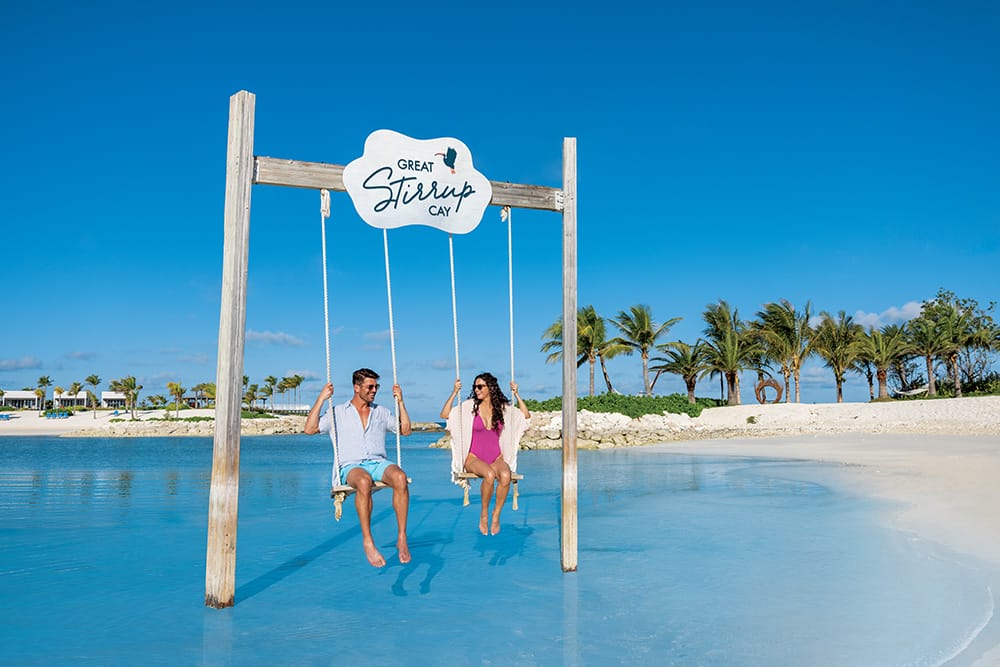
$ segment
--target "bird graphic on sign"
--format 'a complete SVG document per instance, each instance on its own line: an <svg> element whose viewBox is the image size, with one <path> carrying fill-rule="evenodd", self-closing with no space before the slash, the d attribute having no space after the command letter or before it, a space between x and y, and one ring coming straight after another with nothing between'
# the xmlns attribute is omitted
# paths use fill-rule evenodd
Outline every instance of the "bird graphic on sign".
<svg viewBox="0 0 1000 667"><path fill-rule="evenodd" d="M455 174L455 163L457 156L457 152L453 147L448 147L446 153L435 153L435 155L443 157L444 164L451 169L451 173Z"/></svg>

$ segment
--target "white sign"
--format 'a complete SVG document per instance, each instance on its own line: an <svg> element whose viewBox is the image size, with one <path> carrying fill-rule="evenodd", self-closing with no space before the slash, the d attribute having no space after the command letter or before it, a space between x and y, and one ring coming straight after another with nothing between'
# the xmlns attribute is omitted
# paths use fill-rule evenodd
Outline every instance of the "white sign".
<svg viewBox="0 0 1000 667"><path fill-rule="evenodd" d="M360 217L375 228L389 229L411 225L427 225L452 233L466 233L476 228L492 198L492 189L488 179L474 168L471 153L464 143L454 138L418 140L390 130L376 130L366 139L363 155L346 166L343 173L344 184Z"/></svg>

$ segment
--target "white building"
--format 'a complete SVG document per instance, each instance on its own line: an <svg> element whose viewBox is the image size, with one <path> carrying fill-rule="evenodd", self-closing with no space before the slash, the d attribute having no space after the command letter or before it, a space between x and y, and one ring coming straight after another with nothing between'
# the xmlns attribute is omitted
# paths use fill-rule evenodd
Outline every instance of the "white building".
<svg viewBox="0 0 1000 667"><path fill-rule="evenodd" d="M88 404L87 392L83 390L74 395L68 392L54 393L53 402L53 406L57 408L72 407L86 407Z"/></svg>
<svg viewBox="0 0 1000 667"><path fill-rule="evenodd" d="M40 409L39 404L39 399L33 390L6 390L2 398L0 398L0 405L7 406L19 409L32 409L36 410Z"/></svg>
<svg viewBox="0 0 1000 667"><path fill-rule="evenodd" d="M105 408L122 409L126 408L126 398L124 393L111 391L101 391L101 406Z"/></svg>

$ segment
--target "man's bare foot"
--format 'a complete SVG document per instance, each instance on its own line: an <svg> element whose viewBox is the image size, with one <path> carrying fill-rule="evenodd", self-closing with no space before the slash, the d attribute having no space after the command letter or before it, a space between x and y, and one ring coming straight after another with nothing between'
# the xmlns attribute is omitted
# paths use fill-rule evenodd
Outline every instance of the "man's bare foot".
<svg viewBox="0 0 1000 667"><path fill-rule="evenodd" d="M375 567L380 568L386 566L386 561L373 542L365 542L363 546L365 554L370 564Z"/></svg>
<svg viewBox="0 0 1000 667"><path fill-rule="evenodd" d="M500 524L499 515L493 518L490 530L491 535L497 535L500 531Z"/></svg>
<svg viewBox="0 0 1000 667"><path fill-rule="evenodd" d="M405 535L399 537L397 543L398 554L400 562L404 564L411 562L411 555L408 549L407 541Z"/></svg>
<svg viewBox="0 0 1000 667"><path fill-rule="evenodd" d="M486 516L481 516L479 524L479 529L481 534L485 536L489 534L488 531L488 520Z"/></svg>

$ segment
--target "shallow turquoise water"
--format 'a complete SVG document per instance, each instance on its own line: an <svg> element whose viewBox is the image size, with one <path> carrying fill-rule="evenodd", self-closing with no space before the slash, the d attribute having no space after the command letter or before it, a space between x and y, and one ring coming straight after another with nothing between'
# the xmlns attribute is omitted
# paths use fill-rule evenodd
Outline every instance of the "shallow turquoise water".
<svg viewBox="0 0 1000 667"><path fill-rule="evenodd" d="M502 534L484 538L477 531L477 491L464 509L460 490L448 481L447 453L426 448L435 435L404 438L404 466L413 479L409 528L413 562L403 567L395 556L390 491L376 494L373 531L390 564L378 571L364 560L353 504L347 503L342 522L335 522L328 494L332 453L322 437L283 436L242 439L236 606L222 611L203 607L211 438L95 439L7 438L0 440L0 657L7 664L91 663L96 664L325 664L375 660L391 664L934 665L959 655L992 614L991 577L976 565L886 527L882 517L891 508L837 490L842 469L794 461L688 457L633 449L580 453L579 572L563 574L559 565L560 452L522 452L520 510L506 509Z"/></svg>

